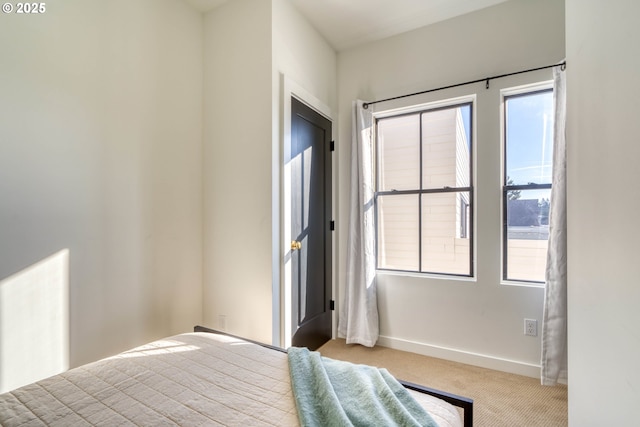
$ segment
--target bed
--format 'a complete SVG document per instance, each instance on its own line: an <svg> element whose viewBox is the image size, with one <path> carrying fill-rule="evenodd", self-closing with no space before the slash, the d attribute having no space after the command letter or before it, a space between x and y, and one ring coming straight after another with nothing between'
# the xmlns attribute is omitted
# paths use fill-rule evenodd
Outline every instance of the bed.
<svg viewBox="0 0 640 427"><path fill-rule="evenodd" d="M194 426L213 425L242 426L294 426L300 424L289 369L287 354L284 350L197 326L193 332L162 339L103 360L88 364L0 395L0 425L7 427L20 426L85 426L90 425L113 426L127 425L150 426ZM401 382L440 426L472 426L473 400L404 382ZM454 406L462 408L464 417Z"/></svg>

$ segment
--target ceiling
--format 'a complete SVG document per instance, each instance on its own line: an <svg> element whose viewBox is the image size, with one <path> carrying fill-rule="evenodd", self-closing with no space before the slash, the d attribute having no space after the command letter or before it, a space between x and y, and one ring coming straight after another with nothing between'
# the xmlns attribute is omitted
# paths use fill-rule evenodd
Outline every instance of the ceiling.
<svg viewBox="0 0 640 427"><path fill-rule="evenodd" d="M508 0L289 0L294 5L337 51L344 50L362 44L391 36L497 4ZM231 0L184 0L199 10L205 12L213 9L221 4Z"/></svg>

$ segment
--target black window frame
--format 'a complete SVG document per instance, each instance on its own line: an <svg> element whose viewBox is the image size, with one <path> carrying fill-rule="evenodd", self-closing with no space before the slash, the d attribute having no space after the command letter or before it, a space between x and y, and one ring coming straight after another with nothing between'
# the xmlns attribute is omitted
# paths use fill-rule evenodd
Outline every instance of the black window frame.
<svg viewBox="0 0 640 427"><path fill-rule="evenodd" d="M443 277L474 278L475 274L474 264L475 260L475 229L474 212L475 208L474 189L474 117L475 99L456 102L436 107L425 107L401 113L374 117L374 173L375 187L373 204L374 212L375 236L375 267L377 271L402 273L431 275ZM466 220L466 228L469 240L469 274L423 271L422 266L422 196L430 194L443 194L452 192L459 193L468 192L469 196L468 210L469 214ZM469 106L469 133L467 142L469 146L469 186L461 187L423 188L423 169L422 116L427 113L444 110L464 107ZM380 120L420 114L419 163L419 170L420 176L419 183L420 189L410 190L395 190L379 191L380 183L379 164L378 124ZM384 268L380 267L378 263L379 238L378 233L378 197L397 196L398 195L418 195L418 270L411 270Z"/></svg>
<svg viewBox="0 0 640 427"><path fill-rule="evenodd" d="M530 96L538 94L553 92L553 87L546 88L539 88L512 94L504 95L502 101L505 107L501 117L504 137L502 144L503 161L502 204L502 213L503 217L502 232L502 280L506 282L533 284L544 284L545 280L540 281L512 278L508 278L508 196L511 191L530 190L544 190L552 188L552 183L539 184L533 183L514 185L508 185L509 176L507 174L507 134L507 111L506 104L509 99Z"/></svg>

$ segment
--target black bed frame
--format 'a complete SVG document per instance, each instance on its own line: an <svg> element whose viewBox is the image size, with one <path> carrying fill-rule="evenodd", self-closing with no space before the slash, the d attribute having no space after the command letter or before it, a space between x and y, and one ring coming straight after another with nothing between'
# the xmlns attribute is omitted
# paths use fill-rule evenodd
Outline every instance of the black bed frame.
<svg viewBox="0 0 640 427"><path fill-rule="evenodd" d="M445 401L455 406L463 409L463 421L464 427L473 427L473 399L468 398L434 389L402 380L398 380L405 388L436 397ZM237 336L224 332L201 326L194 326L194 332L201 332L214 333L228 336L239 339L265 347L274 350L286 353L286 350L282 348Z"/></svg>

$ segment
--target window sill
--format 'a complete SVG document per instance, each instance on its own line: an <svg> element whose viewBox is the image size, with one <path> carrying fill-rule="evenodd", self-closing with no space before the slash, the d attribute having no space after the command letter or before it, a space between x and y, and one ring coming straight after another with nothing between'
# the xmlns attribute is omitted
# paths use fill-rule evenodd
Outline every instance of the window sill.
<svg viewBox="0 0 640 427"><path fill-rule="evenodd" d="M500 285L511 286L522 287L537 288L544 289L545 287L545 283L535 282L518 281L514 280L501 280Z"/></svg>
<svg viewBox="0 0 640 427"><path fill-rule="evenodd" d="M461 282L477 282L477 277L459 276L440 274L424 273L404 271L384 270L376 270L376 275L393 276L408 277L424 279L431 279L452 281Z"/></svg>

